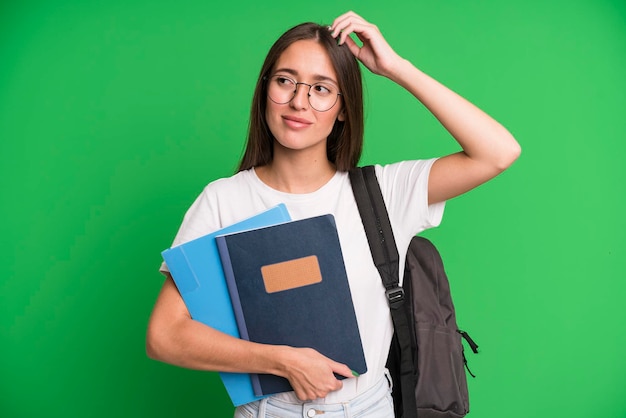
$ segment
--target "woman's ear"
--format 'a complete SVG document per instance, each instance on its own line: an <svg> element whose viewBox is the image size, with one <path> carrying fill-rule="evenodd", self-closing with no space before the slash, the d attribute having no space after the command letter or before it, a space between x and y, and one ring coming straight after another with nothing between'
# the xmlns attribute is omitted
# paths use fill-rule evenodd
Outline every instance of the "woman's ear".
<svg viewBox="0 0 626 418"><path fill-rule="evenodd" d="M345 120L345 112L343 108L339 113L337 117L337 120L341 122L344 122Z"/></svg>

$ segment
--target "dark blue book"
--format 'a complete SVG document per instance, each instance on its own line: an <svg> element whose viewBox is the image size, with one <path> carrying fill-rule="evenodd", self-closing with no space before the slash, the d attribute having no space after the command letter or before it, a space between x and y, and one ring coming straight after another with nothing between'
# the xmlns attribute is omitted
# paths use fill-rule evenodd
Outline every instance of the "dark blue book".
<svg viewBox="0 0 626 418"><path fill-rule="evenodd" d="M325 215L216 237L217 244L241 337L254 342L297 347L310 347L338 362L344 363L359 374L367 371L361 340L335 222L333 215ZM287 379L270 374L251 374L252 385L256 396L265 395L293 390Z"/></svg>

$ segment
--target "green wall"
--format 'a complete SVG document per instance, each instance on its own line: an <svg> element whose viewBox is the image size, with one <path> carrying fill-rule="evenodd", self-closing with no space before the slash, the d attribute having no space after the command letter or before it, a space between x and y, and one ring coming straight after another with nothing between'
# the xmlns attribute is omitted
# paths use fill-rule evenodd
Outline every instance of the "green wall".
<svg viewBox="0 0 626 418"><path fill-rule="evenodd" d="M477 378L470 381L473 417L626 417L625 205L626 103L626 4L621 0L522 1L456 0L347 3L339 6L331 0L302 3L235 1L215 5L210 1L22 1L0 3L0 96L1 260L5 269L0 282L0 417L229 417L233 412L217 374L185 370L146 359L144 341L147 319L163 279L157 272L161 251L169 245L186 209L207 182L232 172L242 151L253 84L265 54L274 39L291 25L307 20L327 22L350 7L377 24L397 51L499 119L520 141L524 153L511 169L492 182L448 203L442 227L425 233L440 247L451 279L460 322L481 346L482 353L469 359ZM404 91L387 80L366 74L367 127L364 163L437 156L458 148L431 116Z"/></svg>

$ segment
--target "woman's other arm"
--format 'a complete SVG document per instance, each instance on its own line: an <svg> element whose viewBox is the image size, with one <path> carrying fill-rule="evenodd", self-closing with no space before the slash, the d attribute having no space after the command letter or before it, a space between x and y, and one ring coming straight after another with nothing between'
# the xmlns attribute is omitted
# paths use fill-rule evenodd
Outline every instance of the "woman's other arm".
<svg viewBox="0 0 626 418"><path fill-rule="evenodd" d="M373 73L387 77L406 89L424 105L439 121L461 146L462 151L437 159L431 170L429 180L429 202L434 203L446 200L464 193L494 177L511 165L520 156L521 148L514 138L503 126L473 104L418 69L412 63L398 55L388 44L376 26L366 21L351 11L335 19L331 29L339 43L345 43L354 55ZM350 36L352 32L364 43L359 47Z"/></svg>

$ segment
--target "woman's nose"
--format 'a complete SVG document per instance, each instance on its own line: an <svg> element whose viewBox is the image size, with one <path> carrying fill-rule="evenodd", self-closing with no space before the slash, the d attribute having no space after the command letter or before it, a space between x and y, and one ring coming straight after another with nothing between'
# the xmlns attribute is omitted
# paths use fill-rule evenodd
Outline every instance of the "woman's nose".
<svg viewBox="0 0 626 418"><path fill-rule="evenodd" d="M294 109L304 109L308 108L309 104L309 92L310 86L304 83L296 83L296 90L292 99L290 103Z"/></svg>

